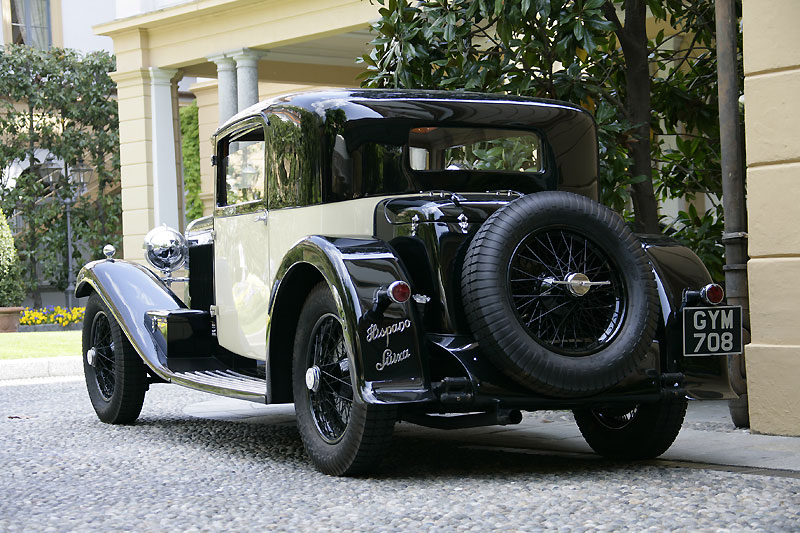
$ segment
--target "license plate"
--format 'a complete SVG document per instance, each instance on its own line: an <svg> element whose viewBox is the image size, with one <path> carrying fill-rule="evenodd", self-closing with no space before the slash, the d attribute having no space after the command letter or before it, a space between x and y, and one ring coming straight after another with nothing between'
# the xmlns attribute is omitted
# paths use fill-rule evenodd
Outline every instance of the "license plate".
<svg viewBox="0 0 800 533"><path fill-rule="evenodd" d="M727 354L742 354L742 312L740 306L716 306L714 307L691 307L683 309L684 352L685 356L705 356Z"/></svg>

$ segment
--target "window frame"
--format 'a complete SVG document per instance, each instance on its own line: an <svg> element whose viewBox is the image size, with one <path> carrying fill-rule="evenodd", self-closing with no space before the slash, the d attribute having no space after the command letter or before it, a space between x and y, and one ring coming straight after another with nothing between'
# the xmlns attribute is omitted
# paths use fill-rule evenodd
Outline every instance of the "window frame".
<svg viewBox="0 0 800 533"><path fill-rule="evenodd" d="M228 216L246 214L266 210L268 205L267 200L268 196L266 178L266 171L262 177L264 184L264 194L262 198L230 205L227 204L226 174L227 168L225 163L231 138L236 137L261 127L264 139L266 135L268 124L262 116L252 116L241 120L227 127L215 137L215 153L214 216ZM264 152L266 157L266 142ZM226 202L221 205L222 201Z"/></svg>
<svg viewBox="0 0 800 533"><path fill-rule="evenodd" d="M48 41L43 49L48 49L55 46L59 47L63 46L63 38L61 24L61 0L45 0L47 4L47 31ZM3 40L4 44L12 44L15 25L28 27L29 17L27 9L23 17L24 19L22 24L13 24L11 8L13 0L0 0L0 7L2 7L3 17ZM29 43L24 43L23 46L33 46ZM28 8L27 4L29 0L25 0L25 7Z"/></svg>

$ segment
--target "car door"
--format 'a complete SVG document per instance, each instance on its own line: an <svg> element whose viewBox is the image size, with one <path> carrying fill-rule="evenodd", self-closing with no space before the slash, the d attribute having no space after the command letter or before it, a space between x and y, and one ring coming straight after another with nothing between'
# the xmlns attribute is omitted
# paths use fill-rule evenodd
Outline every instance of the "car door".
<svg viewBox="0 0 800 533"><path fill-rule="evenodd" d="M264 360L266 356L266 332L268 299L269 243L267 223L267 206L265 180L265 123L259 116L240 122L220 134L216 149L216 203L214 215L214 282L217 334L219 344L230 351L249 358Z"/></svg>

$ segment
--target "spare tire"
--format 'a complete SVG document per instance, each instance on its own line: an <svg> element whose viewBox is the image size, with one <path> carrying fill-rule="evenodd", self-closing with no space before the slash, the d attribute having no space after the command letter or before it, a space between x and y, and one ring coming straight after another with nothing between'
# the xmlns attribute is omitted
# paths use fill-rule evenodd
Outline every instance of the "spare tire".
<svg viewBox="0 0 800 533"><path fill-rule="evenodd" d="M513 201L497 211L482 225L469 246L462 271L462 294L468 323L480 346L493 363L514 380L542 394L565 398L587 396L601 392L618 383L631 373L645 356L653 341L659 314L654 276L641 244L620 216L588 198L567 192L552 191L532 194Z"/></svg>

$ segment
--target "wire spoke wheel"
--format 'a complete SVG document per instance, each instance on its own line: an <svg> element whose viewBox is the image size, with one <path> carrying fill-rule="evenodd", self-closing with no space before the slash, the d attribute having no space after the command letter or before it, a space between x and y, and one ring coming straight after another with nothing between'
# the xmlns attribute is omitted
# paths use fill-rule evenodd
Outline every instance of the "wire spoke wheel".
<svg viewBox="0 0 800 533"><path fill-rule="evenodd" d="M108 306L97 293L92 293L87 302L82 337L83 365L87 389L92 405L101 421L114 424L124 424L133 423L140 414L148 385L145 365L130 343Z"/></svg>
<svg viewBox="0 0 800 533"><path fill-rule="evenodd" d="M91 337L92 339L92 345L95 351L95 360L94 364L95 372L95 378L97 385L99 391L104 400L108 401L112 398L115 388L115 365L114 344L112 336L111 329L108 319L105 313L101 311L95 315L92 325Z"/></svg>
<svg viewBox="0 0 800 533"><path fill-rule="evenodd" d="M535 341L553 352L569 356L585 356L597 352L613 341L625 318L626 307L623 284L618 269L607 253L590 239L573 230L552 228L533 232L524 238L511 255L507 272L510 297L518 319Z"/></svg>
<svg viewBox="0 0 800 533"><path fill-rule="evenodd" d="M317 469L330 475L352 475L369 471L377 464L389 445L396 417L396 409L392 406L368 404L354 392L353 383L356 370L351 368L351 354L345 339L345 330L331 291L326 282L321 282L312 289L306 299L297 321L292 364L293 393L298 429L306 451Z"/></svg>
<svg viewBox="0 0 800 533"><path fill-rule="evenodd" d="M687 399L680 394L663 398L657 402L629 405L578 408L573 410L575 420L586 441L595 452L605 457L625 460L648 459L661 455L671 446L680 431L687 407Z"/></svg>
<svg viewBox="0 0 800 533"><path fill-rule="evenodd" d="M593 409L592 413L597 422L609 429L622 429L628 426L636 417L639 411L639 406L637 405L630 408L617 408Z"/></svg>
<svg viewBox="0 0 800 533"><path fill-rule="evenodd" d="M344 344L343 330L338 318L331 314L325 314L315 323L309 343L309 368L316 366L319 370L319 384L316 390L308 390L311 410L316 427L324 440L329 443L336 443L343 437L349 421L353 398L353 392L346 348Z"/></svg>

